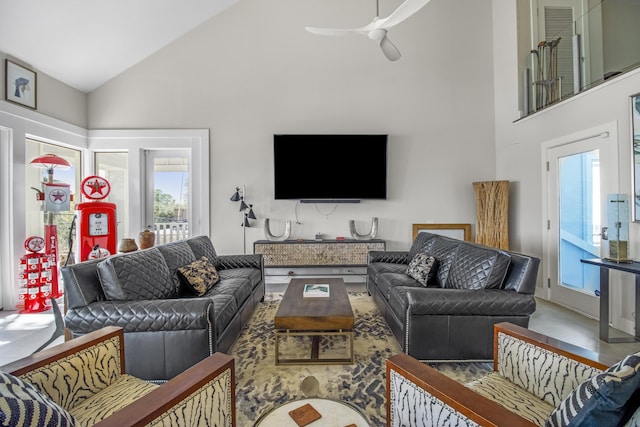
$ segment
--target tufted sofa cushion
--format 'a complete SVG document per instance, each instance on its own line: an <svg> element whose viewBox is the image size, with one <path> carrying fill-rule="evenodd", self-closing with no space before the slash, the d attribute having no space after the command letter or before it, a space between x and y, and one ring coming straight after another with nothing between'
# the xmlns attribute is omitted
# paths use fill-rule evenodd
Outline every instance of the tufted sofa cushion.
<svg viewBox="0 0 640 427"><path fill-rule="evenodd" d="M147 250L110 257L98 264L98 273L103 291L108 300L117 301L136 301L173 298L177 296L177 290L170 271L161 252L156 247Z"/></svg>
<svg viewBox="0 0 640 427"><path fill-rule="evenodd" d="M410 260L416 255L421 252L430 252L433 246L437 239L437 235L421 232L416 237L410 249L409 254Z"/></svg>
<svg viewBox="0 0 640 427"><path fill-rule="evenodd" d="M445 287L451 289L489 289L500 288L506 275L510 262L510 256L503 251L469 245L461 245L456 249L456 254L451 264Z"/></svg>
<svg viewBox="0 0 640 427"><path fill-rule="evenodd" d="M204 236L197 236L187 240L187 243L190 247L194 254L196 259L198 259L204 256L210 261L218 268L217 258L217 254L214 247L212 241L208 237Z"/></svg>
<svg viewBox="0 0 640 427"><path fill-rule="evenodd" d="M163 256L168 267L175 287L177 291L181 289L182 283L178 274L177 268L190 264L197 259L190 245L185 241L177 241L158 246L157 248Z"/></svg>
<svg viewBox="0 0 640 427"><path fill-rule="evenodd" d="M432 242L429 249L424 252L435 257L438 262L438 267L436 277L436 282L438 286L444 288L446 285L451 267L457 255L458 248L461 242L456 240L439 239L435 238Z"/></svg>

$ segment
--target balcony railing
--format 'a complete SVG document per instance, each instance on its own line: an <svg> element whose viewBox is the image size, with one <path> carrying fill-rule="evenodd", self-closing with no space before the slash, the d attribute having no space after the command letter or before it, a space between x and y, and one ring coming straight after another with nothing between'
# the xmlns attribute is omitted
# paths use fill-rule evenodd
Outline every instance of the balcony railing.
<svg viewBox="0 0 640 427"><path fill-rule="evenodd" d="M190 237L189 230L189 226L188 222L167 222L165 223L155 223L153 229L156 235L156 245L177 241L186 239Z"/></svg>

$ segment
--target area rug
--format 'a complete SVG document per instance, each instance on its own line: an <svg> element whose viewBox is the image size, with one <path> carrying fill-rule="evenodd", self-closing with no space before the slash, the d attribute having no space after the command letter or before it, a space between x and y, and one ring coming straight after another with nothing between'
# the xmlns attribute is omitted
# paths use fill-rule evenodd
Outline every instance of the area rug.
<svg viewBox="0 0 640 427"><path fill-rule="evenodd" d="M371 298L365 291L348 294L355 316L355 365L275 365L275 336L273 321L282 293L268 293L253 315L251 320L229 352L235 358L236 374L236 413L238 426L251 426L264 413L289 401L310 397L320 397L341 400L357 407L368 417L372 426L386 426L385 389L385 364L388 357L402 351ZM431 365L458 381L466 382L485 374L493 367L488 363L439 363ZM281 357L291 358L306 357L310 354L311 345L309 337L285 337L280 346ZM341 336L332 338L323 338L320 342L320 357L342 357L348 350L348 341Z"/></svg>

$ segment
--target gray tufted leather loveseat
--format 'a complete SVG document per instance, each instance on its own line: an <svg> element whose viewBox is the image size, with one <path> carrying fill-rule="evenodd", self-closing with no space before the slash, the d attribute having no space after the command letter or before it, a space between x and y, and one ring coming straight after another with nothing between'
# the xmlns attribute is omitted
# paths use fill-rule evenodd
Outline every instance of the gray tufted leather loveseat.
<svg viewBox="0 0 640 427"><path fill-rule="evenodd" d="M535 310L536 306L534 295L539 264L538 258L513 252L500 250L422 231L416 237L409 251L371 251L368 256L367 277L367 290L373 298L404 352L421 361L482 360L493 360L493 325L502 322L509 322L528 328L530 316ZM407 274L407 268L412 259L421 252L434 257L437 261L435 273L425 286Z"/></svg>
<svg viewBox="0 0 640 427"><path fill-rule="evenodd" d="M215 352L228 352L260 301L264 299L265 287L262 255L232 255L218 256L209 237L199 236L182 241L169 243L144 250L112 256L103 260L91 260L62 268L66 299L65 326L75 338L106 326L118 326L124 328L126 372L139 378L155 382L162 382L172 378ZM212 260L221 279L204 296L198 297L180 281L177 269L203 257Z"/></svg>

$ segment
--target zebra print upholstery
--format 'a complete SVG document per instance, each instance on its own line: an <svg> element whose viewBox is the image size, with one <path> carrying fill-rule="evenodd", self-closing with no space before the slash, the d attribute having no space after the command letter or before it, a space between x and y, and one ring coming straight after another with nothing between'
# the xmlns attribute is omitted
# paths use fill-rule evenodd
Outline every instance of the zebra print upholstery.
<svg viewBox="0 0 640 427"><path fill-rule="evenodd" d="M389 381L390 402L392 402L391 409L389 414L390 418L386 424L390 427L404 427L408 426L417 427L437 426L448 427L479 427L480 425L453 409L437 398L415 384L396 371L391 371Z"/></svg>
<svg viewBox="0 0 640 427"><path fill-rule="evenodd" d="M543 425L555 407L547 403L543 400L529 393L524 389L516 385L504 377L497 373L491 373L479 379L466 384L465 385L477 393L487 398L499 403L508 409L537 425Z"/></svg>
<svg viewBox="0 0 640 427"><path fill-rule="evenodd" d="M92 396L109 387L121 377L122 368L119 356L121 343L117 336L97 344L81 350L74 354L44 365L20 375L22 379L35 386L38 390L47 395L58 404L68 410Z"/></svg>
<svg viewBox="0 0 640 427"><path fill-rule="evenodd" d="M600 373L616 362L612 359L509 323L503 322L494 326L494 372L465 385L458 383L427 365L406 354L398 354L387 360L387 399L389 406L389 426L466 426L485 425L492 426L515 425L544 426L552 412L585 380Z"/></svg>
<svg viewBox="0 0 640 427"><path fill-rule="evenodd" d="M119 426L130 425L175 426L235 426L235 380L234 361L232 357L219 353L210 356L166 383L159 386L124 373L124 337L122 327L107 327L4 366L3 370L19 378L69 413L77 426L89 426L94 424Z"/></svg>
<svg viewBox="0 0 640 427"><path fill-rule="evenodd" d="M108 387L93 395L72 407L69 411L76 421L76 426L91 426L107 418L117 411L122 409L159 386L139 379L126 374L122 375Z"/></svg>
<svg viewBox="0 0 640 427"><path fill-rule="evenodd" d="M233 412L235 395L230 392L234 378L231 369L226 369L225 371L186 398L150 423L149 426L164 426L168 427L179 426L228 426L235 425Z"/></svg>
<svg viewBox="0 0 640 427"><path fill-rule="evenodd" d="M498 374L524 390L528 393L544 401L554 408L558 406L579 384L603 371L573 359L523 341L505 333L499 332L498 337Z"/></svg>

